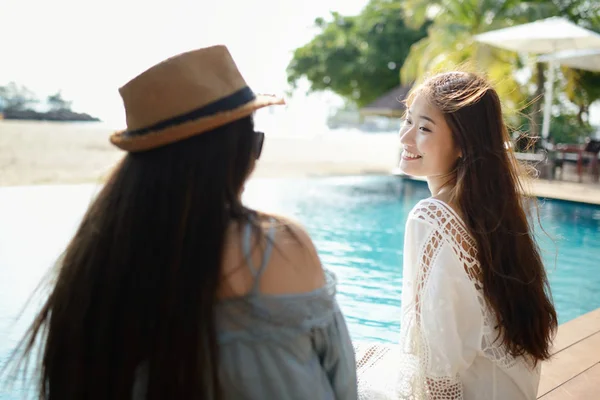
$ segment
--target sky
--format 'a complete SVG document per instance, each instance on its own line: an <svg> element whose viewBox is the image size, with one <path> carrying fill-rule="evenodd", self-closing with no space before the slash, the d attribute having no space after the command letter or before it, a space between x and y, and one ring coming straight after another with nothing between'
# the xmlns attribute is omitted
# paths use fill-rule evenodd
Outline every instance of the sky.
<svg viewBox="0 0 600 400"><path fill-rule="evenodd" d="M65 99L73 100L73 109L90 113L116 125L124 125L124 112L118 88L153 64L178 53L215 44L227 45L248 84L257 92L283 94L287 87L285 70L294 49L308 42L316 32L312 26L315 18L328 15L331 10L347 14L358 14L368 0L254 0L250 1L234 0L175 0L155 2L144 0L108 0L100 1L78 0L0 0L0 35L3 39L0 46L0 85L13 81L28 87L37 93L41 99L61 89ZM322 110L324 105L334 100L326 96L314 96L312 108Z"/></svg>
<svg viewBox="0 0 600 400"><path fill-rule="evenodd" d="M359 13L369 0L172 0L168 1L150 0L0 0L0 85L13 81L29 87L42 99L62 89L64 99L73 100L73 110L96 115L116 128L125 127L124 109L117 88L152 65L178 53L215 44L227 45L247 82L256 92L279 94L283 95L287 88L285 71L294 49L308 42L317 32L312 25L316 17L328 17L330 10L350 15ZM290 99L286 113L295 113L295 120L306 122L306 115L322 123L326 117L330 106L339 106L342 100L331 94L319 94L306 97L301 94ZM593 120L600 125L600 105L596 105Z"/></svg>

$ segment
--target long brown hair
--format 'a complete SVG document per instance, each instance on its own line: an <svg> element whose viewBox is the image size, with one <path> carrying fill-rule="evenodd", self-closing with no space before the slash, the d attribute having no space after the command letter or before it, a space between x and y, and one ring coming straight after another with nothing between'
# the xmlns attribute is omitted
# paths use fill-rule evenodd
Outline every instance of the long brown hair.
<svg viewBox="0 0 600 400"><path fill-rule="evenodd" d="M84 217L77 231L57 265L49 295L15 354L21 366L29 358L37 341L41 339L41 359L36 362L38 369L36 377L39 398L52 400L91 399L131 399L137 370L144 365L147 372L147 399L217 399L221 397L218 376L218 351L214 312L226 231L232 220L254 220L240 202L242 187L252 169L257 150L252 118L248 117L181 142L145 152L127 154L116 168Z"/></svg>
<svg viewBox="0 0 600 400"><path fill-rule="evenodd" d="M442 112L448 125L452 132L454 141L462 153L455 170L455 184L451 192L451 201L458 206L466 224L477 245L477 255L481 268L481 281L485 298L498 320L499 338L512 356L528 355L536 361L548 359L553 335L557 327L557 316L551 298L549 284L538 246L526 211L530 200L526 197L517 160L511 147L509 134L502 115L501 102L497 93L485 79L475 74L466 72L450 72L433 76L416 88L409 98L409 102L418 94L424 95L428 101Z"/></svg>

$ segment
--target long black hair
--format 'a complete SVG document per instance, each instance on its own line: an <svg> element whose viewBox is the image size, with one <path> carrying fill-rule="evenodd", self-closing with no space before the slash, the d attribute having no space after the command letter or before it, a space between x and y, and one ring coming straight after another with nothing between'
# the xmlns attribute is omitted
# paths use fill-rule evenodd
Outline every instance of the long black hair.
<svg viewBox="0 0 600 400"><path fill-rule="evenodd" d="M252 117L246 117L214 130L168 146L140 153L128 153L116 168L84 217L77 231L57 265L49 287L50 294L14 355L18 357L17 368L29 358L38 339L43 340L35 378L40 399L59 400L88 399L131 399L136 372L144 364L148 374L147 399L217 399L221 397L218 376L218 348L216 339L214 311L221 274L221 264L226 231L233 220L254 220L240 202L242 188L254 165L259 134L254 131Z"/></svg>

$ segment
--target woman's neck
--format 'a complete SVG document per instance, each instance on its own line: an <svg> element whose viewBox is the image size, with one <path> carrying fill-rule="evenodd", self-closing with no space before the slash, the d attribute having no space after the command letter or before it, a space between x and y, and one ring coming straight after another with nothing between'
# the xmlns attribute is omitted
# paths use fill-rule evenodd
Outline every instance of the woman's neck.
<svg viewBox="0 0 600 400"><path fill-rule="evenodd" d="M449 196L455 186L456 182L456 178L454 174L450 175L446 175L427 177L427 181L430 192L433 197Z"/></svg>

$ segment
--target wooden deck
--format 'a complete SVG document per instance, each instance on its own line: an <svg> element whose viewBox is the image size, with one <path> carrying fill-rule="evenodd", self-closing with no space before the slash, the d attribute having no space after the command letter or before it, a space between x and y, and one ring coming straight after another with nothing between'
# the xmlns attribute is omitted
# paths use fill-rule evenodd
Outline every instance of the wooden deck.
<svg viewBox="0 0 600 400"><path fill-rule="evenodd" d="M538 394L538 399L547 400L575 400L600 399L600 309L591 312L560 326L553 347L553 358L542 366L542 374Z"/></svg>

